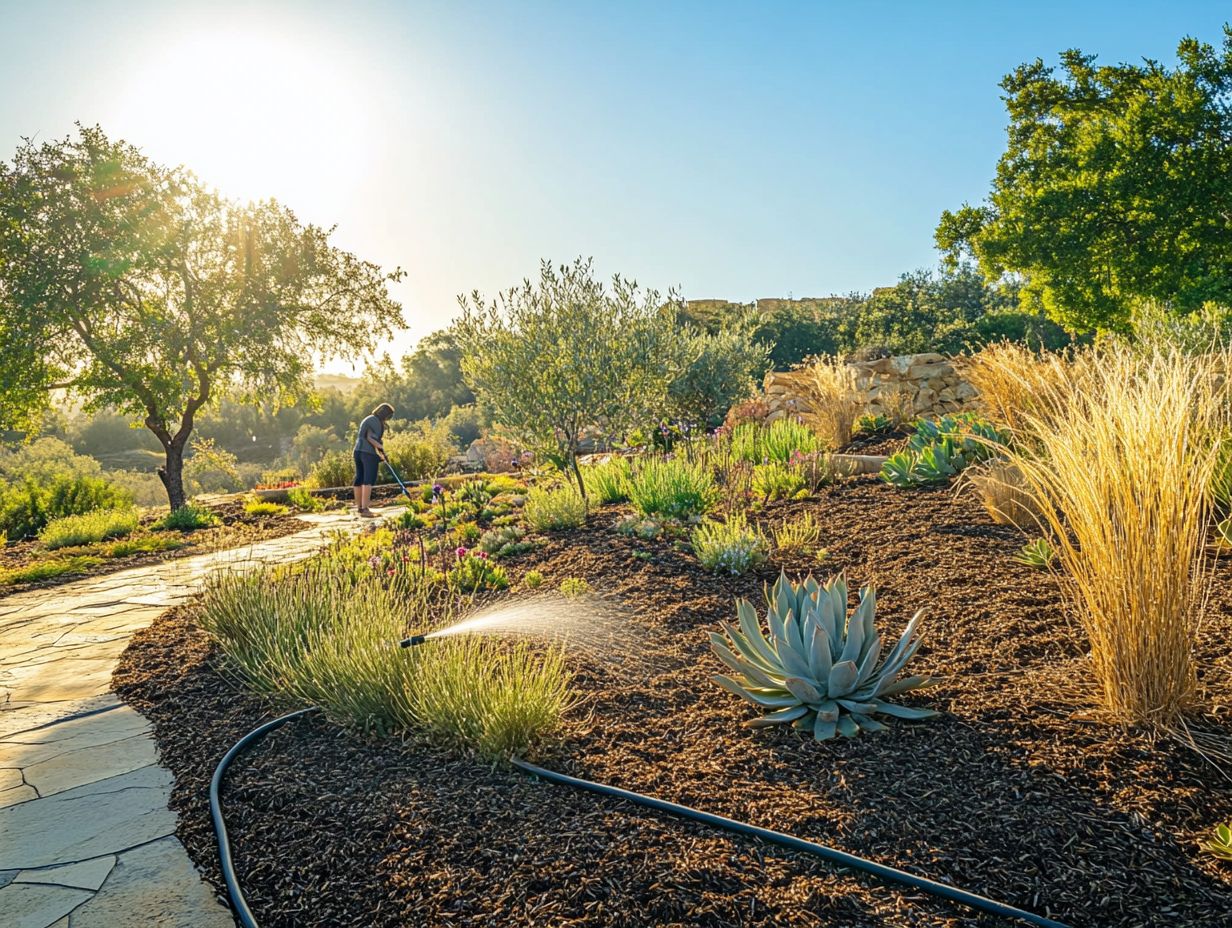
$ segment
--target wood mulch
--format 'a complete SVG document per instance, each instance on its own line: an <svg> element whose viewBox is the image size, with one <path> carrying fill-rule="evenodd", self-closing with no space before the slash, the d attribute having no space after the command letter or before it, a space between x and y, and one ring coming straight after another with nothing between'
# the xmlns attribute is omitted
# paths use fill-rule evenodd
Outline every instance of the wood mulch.
<svg viewBox="0 0 1232 928"><path fill-rule="evenodd" d="M1198 851L1215 822L1232 820L1232 784L1209 763L1180 745L1086 719L1082 690L1090 682L1081 642L1049 577L1012 561L1024 537L991 522L975 500L942 491L899 492L867 477L828 487L819 498L770 508L759 516L768 523L808 510L822 524L825 564L800 555L745 578L711 577L672 538L646 542L616 534L610 510L513 562L514 575L535 567L552 583L576 575L625 609L647 646L624 665L580 660L577 682L584 699L556 743L536 758L548 766L788 832L959 886L1085 928L1227 926L1232 908L1232 868ZM311 716L275 732L233 766L224 797L239 875L262 926L650 926L989 926L1010 924L796 854L530 778L416 742L364 739ZM945 679L908 701L941 709L938 720L892 723L888 732L819 744L791 732L743 729L752 709L709 682L719 667L705 640L740 595L756 600L781 565L792 576L845 570L853 585L876 582L882 635L896 635L916 609L925 609L925 641L912 667ZM209 879L221 886L205 798L212 769L229 745L275 710L230 682L188 609L170 612L133 641L114 677L118 692L152 718L163 760L174 772L180 836ZM1198 651L1204 681L1223 720L1230 709L1231 562L1224 560ZM1229 738L1232 725L1209 720L1203 724Z"/></svg>

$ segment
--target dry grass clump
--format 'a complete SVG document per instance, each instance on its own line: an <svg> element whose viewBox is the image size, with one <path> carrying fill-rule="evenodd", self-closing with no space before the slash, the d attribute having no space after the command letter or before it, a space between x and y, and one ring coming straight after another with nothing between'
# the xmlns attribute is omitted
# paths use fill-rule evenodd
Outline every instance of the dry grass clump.
<svg viewBox="0 0 1232 928"><path fill-rule="evenodd" d="M965 472L965 479L977 492L985 509L994 522L1004 525L1011 525L1023 531L1038 531L1041 521L1041 514L1021 472L1015 464L1001 459L997 459Z"/></svg>
<svg viewBox="0 0 1232 928"><path fill-rule="evenodd" d="M1042 526L1055 550L1066 597L1089 641L1093 673L1103 709L1115 720L1173 731L1195 699L1196 677L1192 654L1196 631L1203 615L1209 573L1204 546L1211 512L1207 487L1215 460L1219 420L1227 397L1218 374L1224 360L1210 355L1192 356L1170 349L1144 354L1116 345L1107 351L1087 352L1082 375L1075 384L1044 376L1035 380L1035 404L1026 412L1020 403L1007 403L1030 440L1010 455L1040 513ZM1002 350L1010 366L1000 382L1021 382L1019 359Z"/></svg>
<svg viewBox="0 0 1232 928"><path fill-rule="evenodd" d="M1055 353L1037 353L1020 344L1005 341L986 346L972 357L964 369L964 377L978 391L980 402L986 414L998 424L1007 427L1017 436L1029 431L1031 419L1048 415L1066 385L1072 382L1082 364L1067 356Z"/></svg>
<svg viewBox="0 0 1232 928"><path fill-rule="evenodd" d="M821 359L806 369L808 375L801 380L808 402L807 423L811 426L830 450L838 451L850 442L857 417L863 412L864 402L857 388L855 372L849 365L836 358Z"/></svg>

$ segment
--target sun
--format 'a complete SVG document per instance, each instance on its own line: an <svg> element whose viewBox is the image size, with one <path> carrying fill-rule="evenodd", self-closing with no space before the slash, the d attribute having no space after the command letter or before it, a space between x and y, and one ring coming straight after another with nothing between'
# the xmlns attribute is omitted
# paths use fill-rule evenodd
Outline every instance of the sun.
<svg viewBox="0 0 1232 928"><path fill-rule="evenodd" d="M295 207L327 211L337 206L364 175L371 97L345 49L317 40L279 35L271 29L221 30L177 36L136 65L118 103L116 120L123 135L160 162L185 165L225 195L243 200L275 197Z"/></svg>

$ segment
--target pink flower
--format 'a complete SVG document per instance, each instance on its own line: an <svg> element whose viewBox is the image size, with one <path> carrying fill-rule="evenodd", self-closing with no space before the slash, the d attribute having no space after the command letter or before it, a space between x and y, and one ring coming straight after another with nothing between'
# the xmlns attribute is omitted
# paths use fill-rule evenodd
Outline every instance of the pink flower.
<svg viewBox="0 0 1232 928"><path fill-rule="evenodd" d="M480 551L476 553L478 557L485 560L488 558L488 552Z"/></svg>
<svg viewBox="0 0 1232 928"><path fill-rule="evenodd" d="M468 552L465 547L460 546L456 549L455 553L458 558L461 558L466 556Z"/></svg>

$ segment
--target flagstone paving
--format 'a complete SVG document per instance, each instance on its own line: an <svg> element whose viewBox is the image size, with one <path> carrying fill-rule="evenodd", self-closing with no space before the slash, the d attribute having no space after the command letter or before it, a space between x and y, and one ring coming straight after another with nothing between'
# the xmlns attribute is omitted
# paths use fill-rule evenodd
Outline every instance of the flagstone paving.
<svg viewBox="0 0 1232 928"><path fill-rule="evenodd" d="M175 834L176 815L167 807L173 778L159 763L149 722L110 693L110 675L130 636L165 610L193 596L212 572L245 569L264 563L292 561L310 555L334 531L355 532L372 525L341 512L300 516L311 527L302 532L242 548L174 560L0 599L0 926L7 928L114 928L128 925L167 928L234 928L229 909L201 879Z"/></svg>

